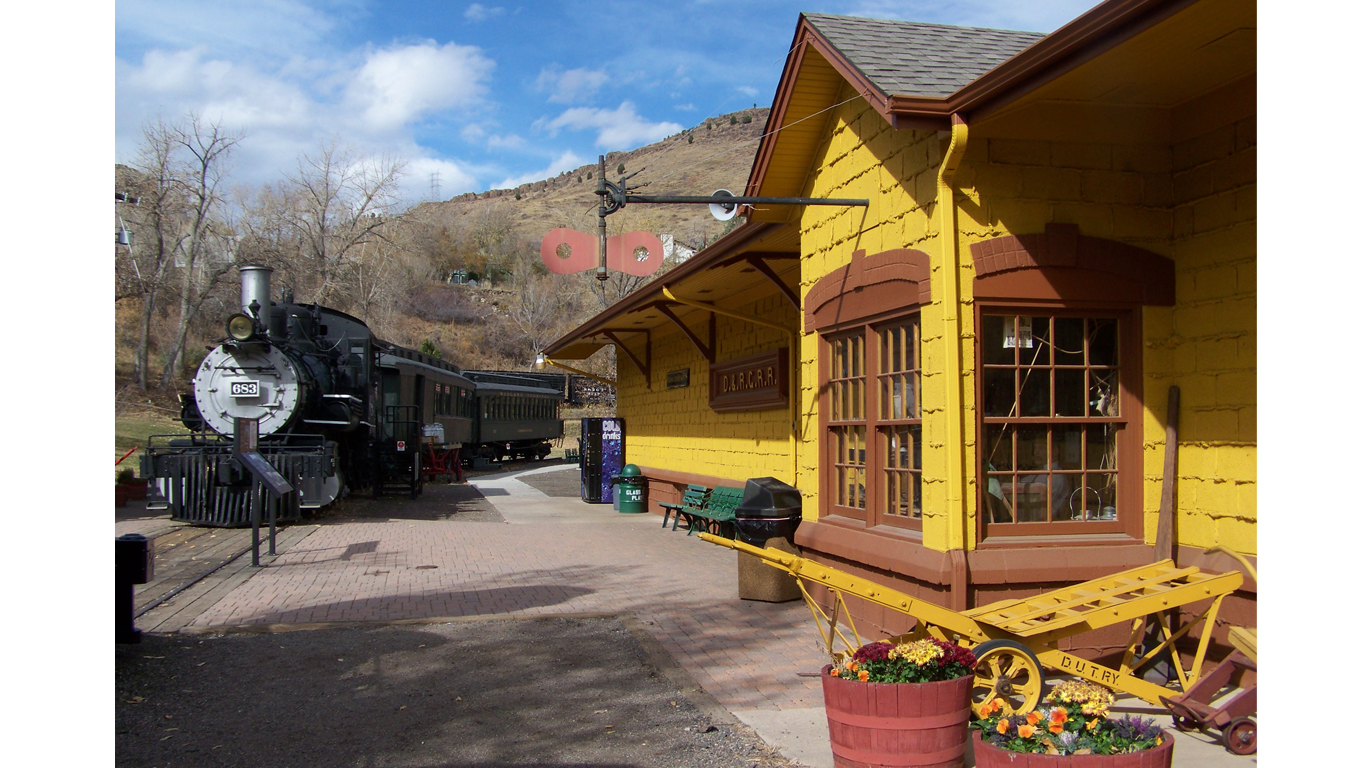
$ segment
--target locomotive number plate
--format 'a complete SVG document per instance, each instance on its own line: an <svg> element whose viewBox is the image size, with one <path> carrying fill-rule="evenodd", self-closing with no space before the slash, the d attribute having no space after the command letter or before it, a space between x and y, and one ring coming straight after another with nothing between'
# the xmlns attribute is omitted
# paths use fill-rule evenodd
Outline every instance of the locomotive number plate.
<svg viewBox="0 0 1366 768"><path fill-rule="evenodd" d="M259 382L255 381L235 381L230 383L230 394L234 397L255 397L259 396Z"/></svg>

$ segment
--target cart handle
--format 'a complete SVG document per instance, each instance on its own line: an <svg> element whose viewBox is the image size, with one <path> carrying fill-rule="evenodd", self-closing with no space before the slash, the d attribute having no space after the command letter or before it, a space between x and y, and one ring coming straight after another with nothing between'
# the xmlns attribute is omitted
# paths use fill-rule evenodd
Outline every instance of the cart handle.
<svg viewBox="0 0 1366 768"><path fill-rule="evenodd" d="M118 466L121 462L138 449L139 446L135 445L134 447L130 449L121 457L117 460L115 466Z"/></svg>
<svg viewBox="0 0 1366 768"><path fill-rule="evenodd" d="M1240 563L1252 577L1255 582L1257 579L1257 574L1256 570L1246 558L1242 555L1221 544L1217 544L1204 550L1204 554L1212 554L1217 552L1221 552L1230 556Z"/></svg>

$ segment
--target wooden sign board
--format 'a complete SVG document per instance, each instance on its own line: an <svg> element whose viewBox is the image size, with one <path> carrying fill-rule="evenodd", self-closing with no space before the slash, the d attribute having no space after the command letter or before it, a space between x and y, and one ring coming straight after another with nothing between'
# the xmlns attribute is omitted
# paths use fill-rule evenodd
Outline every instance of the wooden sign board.
<svg viewBox="0 0 1366 768"><path fill-rule="evenodd" d="M748 411L789 407L789 351L786 347L711 365L709 380L709 406L717 412Z"/></svg>
<svg viewBox="0 0 1366 768"><path fill-rule="evenodd" d="M667 389L685 388L690 385L690 369L681 369L668 372L666 379L666 383Z"/></svg>

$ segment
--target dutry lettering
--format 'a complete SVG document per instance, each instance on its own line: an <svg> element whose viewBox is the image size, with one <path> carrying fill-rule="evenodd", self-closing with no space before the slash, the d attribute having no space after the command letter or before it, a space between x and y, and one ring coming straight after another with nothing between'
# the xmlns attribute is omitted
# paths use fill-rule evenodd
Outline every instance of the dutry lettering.
<svg viewBox="0 0 1366 768"><path fill-rule="evenodd" d="M1084 676L1106 685L1112 685L1118 681L1120 675L1113 670L1100 665L1070 656L1063 655L1059 666L1078 675Z"/></svg>

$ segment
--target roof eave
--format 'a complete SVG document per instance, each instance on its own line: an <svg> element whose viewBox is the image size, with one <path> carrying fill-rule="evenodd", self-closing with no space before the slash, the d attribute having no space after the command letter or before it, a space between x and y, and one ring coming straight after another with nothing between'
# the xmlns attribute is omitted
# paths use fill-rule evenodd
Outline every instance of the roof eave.
<svg viewBox="0 0 1366 768"><path fill-rule="evenodd" d="M743 250L746 245L782 226L781 224L762 222L746 222L714 242L677 267L659 276L573 330L550 343L542 352L550 356L566 348L579 343L613 325L615 321L633 312L648 308L662 299L662 286L677 285L693 275L711 268L727 258Z"/></svg>
<svg viewBox="0 0 1366 768"><path fill-rule="evenodd" d="M1100 4L1011 57L946 98L941 98L883 93L802 15L799 19L793 45L778 86L768 121L747 183L746 194L757 195L779 136L774 126L780 126L807 47L814 47L868 101L869 105L896 129L947 130L955 112L970 122L1002 108L1043 85L1191 5L1199 0L1111 0Z"/></svg>

